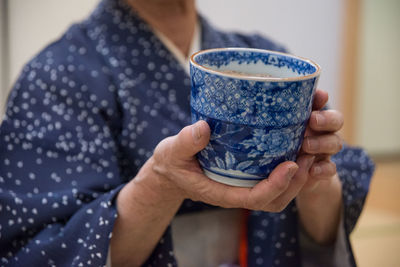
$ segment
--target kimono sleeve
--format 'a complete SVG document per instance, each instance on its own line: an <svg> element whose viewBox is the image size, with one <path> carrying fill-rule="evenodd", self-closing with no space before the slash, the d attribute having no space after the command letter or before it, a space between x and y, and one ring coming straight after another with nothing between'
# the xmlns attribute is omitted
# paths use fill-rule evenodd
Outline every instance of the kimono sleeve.
<svg viewBox="0 0 400 267"><path fill-rule="evenodd" d="M73 47L69 45L56 52L50 47L27 65L12 91L8 101L6 113L0 128L0 265L9 266L105 266L110 238L116 216L115 196L123 185L118 164L118 148L115 139L112 99L107 99L101 93L102 88L107 88L108 80L100 77L95 79L89 75L96 70L96 64L88 66L82 61L70 57L65 59L60 51ZM63 46L62 42L57 47Z"/></svg>
<svg viewBox="0 0 400 267"><path fill-rule="evenodd" d="M356 147L345 145L341 151L332 157L332 161L334 161L337 167L338 175L342 183L343 218L343 223L345 238L345 245L348 252L349 261L352 266L356 266L356 265L350 242L350 235L355 226L358 219L362 211L366 197L368 193L370 184L375 166L371 159L363 149Z"/></svg>

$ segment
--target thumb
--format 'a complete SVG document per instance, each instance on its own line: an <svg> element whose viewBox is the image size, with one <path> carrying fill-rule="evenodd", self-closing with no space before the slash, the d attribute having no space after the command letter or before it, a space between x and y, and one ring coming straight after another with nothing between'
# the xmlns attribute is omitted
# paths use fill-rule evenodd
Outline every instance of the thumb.
<svg viewBox="0 0 400 267"><path fill-rule="evenodd" d="M201 120L193 124L185 127L174 137L172 144L171 152L176 159L187 159L193 157L197 153L203 149L209 143L210 135L210 129L206 121Z"/></svg>

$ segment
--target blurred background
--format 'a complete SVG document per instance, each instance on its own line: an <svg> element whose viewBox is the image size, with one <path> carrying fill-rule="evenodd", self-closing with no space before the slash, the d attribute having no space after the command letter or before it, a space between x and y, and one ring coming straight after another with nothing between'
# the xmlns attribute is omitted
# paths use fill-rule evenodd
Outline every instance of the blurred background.
<svg viewBox="0 0 400 267"><path fill-rule="evenodd" d="M200 13L212 23L222 29L246 32L257 32L267 36L283 44L291 53L313 59L323 67L319 87L330 92L330 106L341 110L345 117L345 127L342 134L348 143L364 147L378 164L364 211L352 236L354 250L359 266L400 266L400 103L399 73L400 49L400 0L309 0L297 1L249 0L245 1L235 0L226 1L197 0ZM85 18L96 5L99 0L37 0L33 1L21 0L0 0L0 109L3 114L7 95L24 64L50 42L57 39L71 23L77 22Z"/></svg>

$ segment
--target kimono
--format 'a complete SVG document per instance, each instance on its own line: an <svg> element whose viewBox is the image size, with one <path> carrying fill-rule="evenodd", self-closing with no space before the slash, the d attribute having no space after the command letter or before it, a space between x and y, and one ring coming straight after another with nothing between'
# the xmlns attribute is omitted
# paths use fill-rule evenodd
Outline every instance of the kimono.
<svg viewBox="0 0 400 267"><path fill-rule="evenodd" d="M120 189L134 177L140 168L151 155L158 142L168 136L176 134L182 128L190 123L190 78L183 68L153 32L151 28L120 0L103 0L86 20L70 27L60 39L46 47L24 67L9 96L6 113L0 129L0 265L5 266L105 266L114 223L117 216L115 199ZM248 218L248 266L301 266L301 254L299 249L297 209L293 201L281 213L251 212ZM351 252L351 246L348 238L361 212L373 171L373 163L362 149L346 146L333 159L337 165L338 173L343 184L343 218L347 249ZM201 49L220 47L251 47L282 51L284 48L258 35L247 35L218 31L200 17ZM166 231L144 266L176 266L170 226ZM177 215L217 208L203 203L185 200ZM348 261L355 265L353 256L350 252Z"/></svg>

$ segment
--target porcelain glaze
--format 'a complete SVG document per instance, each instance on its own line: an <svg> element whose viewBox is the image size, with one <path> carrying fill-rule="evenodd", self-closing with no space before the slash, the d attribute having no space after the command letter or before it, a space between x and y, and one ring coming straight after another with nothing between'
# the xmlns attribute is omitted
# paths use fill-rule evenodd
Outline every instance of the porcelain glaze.
<svg viewBox="0 0 400 267"><path fill-rule="evenodd" d="M208 122L211 130L211 137L208 146L198 154L200 164L207 176L214 180L224 183L237 186L253 186L261 180L266 178L273 169L280 163L287 160L294 161L302 143L304 132L312 109L312 97L316 87L321 67L311 61L287 54L264 50L244 48L225 48L200 51L192 56L190 61L191 81L192 88L191 97L192 121L204 120ZM259 77L263 74L267 74L274 77Z"/></svg>

